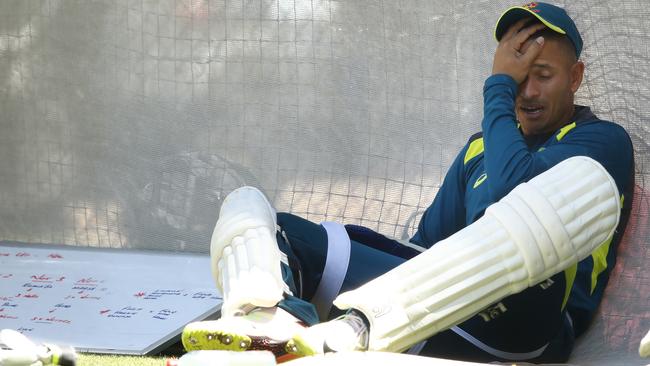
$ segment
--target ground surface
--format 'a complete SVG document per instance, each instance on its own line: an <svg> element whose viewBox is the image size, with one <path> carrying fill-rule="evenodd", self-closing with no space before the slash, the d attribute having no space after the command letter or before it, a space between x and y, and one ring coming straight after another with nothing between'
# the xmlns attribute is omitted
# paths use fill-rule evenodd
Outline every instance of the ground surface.
<svg viewBox="0 0 650 366"><path fill-rule="evenodd" d="M80 354L77 363L78 366L164 366L166 358L161 356L152 357L136 356L106 355L84 354Z"/></svg>

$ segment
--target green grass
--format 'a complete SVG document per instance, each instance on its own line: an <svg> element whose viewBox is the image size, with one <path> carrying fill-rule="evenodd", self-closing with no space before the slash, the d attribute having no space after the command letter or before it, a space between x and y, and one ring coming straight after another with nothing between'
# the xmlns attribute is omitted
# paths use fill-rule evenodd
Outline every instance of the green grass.
<svg viewBox="0 0 650 366"><path fill-rule="evenodd" d="M185 354L185 351L179 343L165 349L160 353L148 356L105 354L81 353L77 353L77 366L165 366L168 359L173 358L178 358Z"/></svg>
<svg viewBox="0 0 650 366"><path fill-rule="evenodd" d="M111 355L87 354L78 354L77 366L164 366L167 358L162 356L149 357L147 356L133 356Z"/></svg>
<svg viewBox="0 0 650 366"><path fill-rule="evenodd" d="M172 357L180 357L184 352L182 345L178 342L163 350L162 353L151 356L112 355L104 354L78 353L77 366L165 366L166 360Z"/></svg>

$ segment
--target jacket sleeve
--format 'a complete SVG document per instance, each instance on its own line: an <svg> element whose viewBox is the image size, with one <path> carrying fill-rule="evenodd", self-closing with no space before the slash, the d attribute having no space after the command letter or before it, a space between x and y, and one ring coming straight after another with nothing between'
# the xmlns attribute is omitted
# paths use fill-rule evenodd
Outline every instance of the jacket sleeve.
<svg viewBox="0 0 650 366"><path fill-rule="evenodd" d="M584 155L592 158L601 163L616 180L619 189L622 193L632 167L633 150L629 137L622 127L609 122L595 123L585 123L566 135L560 143L551 145L541 151L529 151L524 139L517 126L515 111L515 99L517 91L517 83L508 75L493 75L486 80L484 88L484 117L482 124L485 150L484 155L484 162L488 178L487 182L491 201L497 201L519 184L532 178L563 160L572 156Z"/></svg>
<svg viewBox="0 0 650 366"><path fill-rule="evenodd" d="M417 231L409 241L426 248L430 248L435 243L448 237L465 226L465 210L464 199L465 177L463 157L464 157L467 147L466 145L455 159L448 171L441 186L432 203L425 211L419 223Z"/></svg>

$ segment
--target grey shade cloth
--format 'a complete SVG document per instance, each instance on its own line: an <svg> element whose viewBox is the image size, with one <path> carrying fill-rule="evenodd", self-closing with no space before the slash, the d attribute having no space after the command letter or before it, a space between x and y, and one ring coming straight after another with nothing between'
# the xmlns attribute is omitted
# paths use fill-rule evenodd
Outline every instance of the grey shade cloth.
<svg viewBox="0 0 650 366"><path fill-rule="evenodd" d="M106 1L0 0L0 240L84 246L206 252L222 198L236 187L246 184L262 188L278 210L291 212L317 222L328 220L363 225L400 239L411 235L423 210L430 204L454 156L472 133L480 129L483 81L490 73L494 48L493 27L502 10L517 3L508 1L214 0L132 0ZM618 122L628 130L635 144L638 190L628 234L601 313L587 336L579 341L572 363L595 365L644 365L636 354L639 339L650 329L650 299L648 203L645 180L650 172L648 149L650 138L650 8L644 0L559 1L575 19L585 41L586 78L577 102L591 106L600 117Z"/></svg>

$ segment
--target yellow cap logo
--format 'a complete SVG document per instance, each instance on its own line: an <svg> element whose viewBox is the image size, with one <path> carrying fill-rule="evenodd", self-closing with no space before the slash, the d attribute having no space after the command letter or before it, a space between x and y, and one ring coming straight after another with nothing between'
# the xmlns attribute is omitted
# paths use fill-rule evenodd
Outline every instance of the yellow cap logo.
<svg viewBox="0 0 650 366"><path fill-rule="evenodd" d="M533 12L539 12L539 10L538 9L534 9L538 6L538 3L536 2L531 2L522 6L522 7L527 9Z"/></svg>

